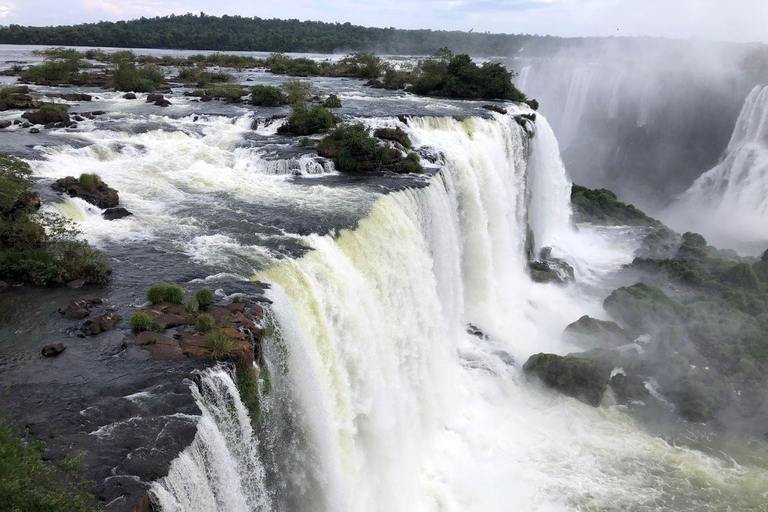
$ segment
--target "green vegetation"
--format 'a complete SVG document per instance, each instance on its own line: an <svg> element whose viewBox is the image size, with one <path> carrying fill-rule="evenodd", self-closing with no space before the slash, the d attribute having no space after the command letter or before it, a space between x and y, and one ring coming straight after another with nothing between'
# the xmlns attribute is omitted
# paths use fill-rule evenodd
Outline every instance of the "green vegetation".
<svg viewBox="0 0 768 512"><path fill-rule="evenodd" d="M104 182L95 174L82 173L78 180L81 186L86 190L91 192L95 190L99 184Z"/></svg>
<svg viewBox="0 0 768 512"><path fill-rule="evenodd" d="M131 315L130 320L129 320L133 328L137 331L149 331L155 328L155 322L151 316L147 313L143 311L138 311Z"/></svg>
<svg viewBox="0 0 768 512"><path fill-rule="evenodd" d="M308 99L311 86L310 81L297 80L291 79L293 80L288 80L280 86L285 94L285 96L287 103L295 107L305 105Z"/></svg>
<svg viewBox="0 0 768 512"><path fill-rule="evenodd" d="M614 193L606 189L589 189L573 183L571 193L571 202L578 220L601 224L620 225L656 224L657 222L632 205L628 205L620 201Z"/></svg>
<svg viewBox="0 0 768 512"><path fill-rule="evenodd" d="M196 310L199 308L199 304L195 298L193 298L187 302L186 307L186 311L191 314Z"/></svg>
<svg viewBox="0 0 768 512"><path fill-rule="evenodd" d="M310 135L322 132L334 127L336 123L336 118L327 108L321 105L315 105L310 107L300 104L295 106L291 114L288 119L287 126L289 132L294 135Z"/></svg>
<svg viewBox="0 0 768 512"><path fill-rule="evenodd" d="M207 333L213 330L215 326L215 320L213 316L207 313L203 313L198 316L195 323L196 328L199 332L203 333Z"/></svg>
<svg viewBox="0 0 768 512"><path fill-rule="evenodd" d="M214 303L214 295L212 291L208 289L201 289L196 292L195 297L194 297L198 304L200 308L204 310Z"/></svg>
<svg viewBox="0 0 768 512"><path fill-rule="evenodd" d="M526 101L527 97L512 84L513 73L509 71L501 64L487 62L480 66L473 62L467 54L454 55L448 48L442 48L431 58L420 63L417 69L409 91L420 95L441 96L474 99L503 99L521 102Z"/></svg>
<svg viewBox="0 0 768 512"><path fill-rule="evenodd" d="M252 88L251 97L251 103L257 106L261 106L274 107L281 106L287 103L287 100L284 94L276 87L271 86L257 85Z"/></svg>
<svg viewBox="0 0 768 512"><path fill-rule="evenodd" d="M165 81L165 77L162 71L158 66L150 64L138 67L131 61L126 60L119 62L113 71L109 84L118 91L135 92L154 92L157 87Z"/></svg>
<svg viewBox="0 0 768 512"><path fill-rule="evenodd" d="M371 136L368 128L360 124L344 125L337 128L322 140L317 147L320 154L333 154L337 160L339 170L350 172L363 170L365 164L376 159L376 139Z"/></svg>
<svg viewBox="0 0 768 512"><path fill-rule="evenodd" d="M205 93L213 98L219 98L224 100L229 103L240 103L243 97L248 94L245 88L237 84L223 84L211 87L205 90Z"/></svg>
<svg viewBox="0 0 768 512"><path fill-rule="evenodd" d="M81 54L75 50L62 48L50 48L40 52L45 57L43 63L35 66L31 66L25 71L21 73L21 79L27 81L43 84L74 83L84 81L84 78L80 72L80 68L85 64L81 62Z"/></svg>
<svg viewBox="0 0 768 512"><path fill-rule="evenodd" d="M211 358L215 360L221 360L229 358L234 355L235 342L234 338L223 332L218 331L210 333L206 336L206 345L211 354Z"/></svg>
<svg viewBox="0 0 768 512"><path fill-rule="evenodd" d="M156 304L166 302L177 304L183 303L184 297L184 292L182 288L176 285L160 284L151 287L147 293L147 298L152 304Z"/></svg>
<svg viewBox="0 0 768 512"><path fill-rule="evenodd" d="M102 509L92 493L94 482L80 480L85 469L82 463L82 454L75 458L65 455L53 465L46 464L42 458L46 445L40 441L27 442L16 436L12 429L0 425L0 509L11 512L94 512Z"/></svg>
<svg viewBox="0 0 768 512"><path fill-rule="evenodd" d="M104 284L110 279L111 269L99 251L92 248L86 242L77 240L79 233L69 221L63 217L52 213L41 214L37 211L40 205L40 196L32 191L31 170L28 164L12 156L0 153L0 279L31 281L40 286L60 284L81 278L89 283Z"/></svg>
<svg viewBox="0 0 768 512"><path fill-rule="evenodd" d="M334 94L330 94L328 98L324 101L323 106L330 109L331 108L340 108L342 105L342 103L338 96Z"/></svg>
<svg viewBox="0 0 768 512"><path fill-rule="evenodd" d="M232 303L241 303L242 301L242 299L240 295L235 295L232 299Z"/></svg>

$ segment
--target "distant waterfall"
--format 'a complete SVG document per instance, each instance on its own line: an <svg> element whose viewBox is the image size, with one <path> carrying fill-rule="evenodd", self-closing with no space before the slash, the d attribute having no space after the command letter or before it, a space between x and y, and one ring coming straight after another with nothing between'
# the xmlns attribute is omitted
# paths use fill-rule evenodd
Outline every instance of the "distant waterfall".
<svg viewBox="0 0 768 512"><path fill-rule="evenodd" d="M151 491L160 509L164 512L260 512L270 510L270 501L264 486L264 470L258 456L258 443L253 434L248 413L241 401L235 384L227 371L223 369L210 369L202 373L200 388L191 386L202 412L194 442L172 462L168 476L153 484Z"/></svg>
<svg viewBox="0 0 768 512"><path fill-rule="evenodd" d="M687 191L665 212L664 217L671 225L682 230L693 230L701 233L712 242L727 246L733 246L752 252L763 251L768 243L768 86L757 86L750 93L745 101L721 163L699 177ZM746 244L738 242L747 240Z"/></svg>
<svg viewBox="0 0 768 512"><path fill-rule="evenodd" d="M595 72L594 68L590 66L576 68L570 81L565 107L562 115L561 124L560 144L564 149L568 147L576 137L585 108Z"/></svg>

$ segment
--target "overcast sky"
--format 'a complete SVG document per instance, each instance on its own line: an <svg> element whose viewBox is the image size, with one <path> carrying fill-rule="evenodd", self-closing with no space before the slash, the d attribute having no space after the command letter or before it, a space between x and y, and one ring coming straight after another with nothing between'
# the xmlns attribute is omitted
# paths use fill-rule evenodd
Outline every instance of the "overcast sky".
<svg viewBox="0 0 768 512"><path fill-rule="evenodd" d="M86 0L0 0L0 24L43 25L71 24L104 20L120 20L191 12L218 15L226 14L272 18L291 18L346 22L368 26L411 28L453 29L513 33L529 33L569 36L645 35L681 38L697 37L719 40L768 42L768 0L453 0L447 1L425 0L418 1L402 0L268 0Z"/></svg>

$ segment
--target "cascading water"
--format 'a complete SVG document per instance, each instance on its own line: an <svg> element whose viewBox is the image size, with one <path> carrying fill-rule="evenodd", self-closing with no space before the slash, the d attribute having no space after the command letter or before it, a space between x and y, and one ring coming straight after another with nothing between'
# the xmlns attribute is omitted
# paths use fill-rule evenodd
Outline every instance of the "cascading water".
<svg viewBox="0 0 768 512"><path fill-rule="evenodd" d="M662 216L671 226L683 230L691 230L701 233L715 245L732 246L752 252L764 250L768 239L768 148L768 86L757 86L747 96L722 161L715 167L700 176L693 184Z"/></svg>
<svg viewBox="0 0 768 512"><path fill-rule="evenodd" d="M568 148L576 137L586 104L592 81L595 70L592 66L581 67L576 68L571 79L568 91L566 98L567 98L562 117L560 136L560 143L564 149Z"/></svg>
<svg viewBox="0 0 768 512"><path fill-rule="evenodd" d="M151 490L160 509L164 511L189 512L253 512L270 510L271 504L264 485L264 470L258 455L258 443L253 434L248 413L238 394L237 388L228 372L221 367L202 372L199 386L190 386L199 404L202 414L194 442L172 462L168 476L154 483Z"/></svg>

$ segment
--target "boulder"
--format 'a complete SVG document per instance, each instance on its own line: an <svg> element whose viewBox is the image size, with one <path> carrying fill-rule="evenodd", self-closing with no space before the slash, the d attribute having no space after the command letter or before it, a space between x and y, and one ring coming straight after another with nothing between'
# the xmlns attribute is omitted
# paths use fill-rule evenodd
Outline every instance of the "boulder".
<svg viewBox="0 0 768 512"><path fill-rule="evenodd" d="M505 115L509 112L506 109L499 105L489 104L485 105L483 105L483 108L501 114Z"/></svg>
<svg viewBox="0 0 768 512"><path fill-rule="evenodd" d="M540 251L538 260L529 261L528 268L531 279L536 282L543 283L548 283L553 282L559 284L564 284L569 281L573 281L575 277L574 270L568 263L561 259L557 258L551 256L551 247L543 247Z"/></svg>
<svg viewBox="0 0 768 512"><path fill-rule="evenodd" d="M154 94L148 94L146 101L148 103L153 103L157 101L165 99L163 98L165 97L161 94L156 94L152 93Z"/></svg>
<svg viewBox="0 0 768 512"><path fill-rule="evenodd" d="M563 338L570 342L585 348L615 348L631 342L632 338L615 322L598 320L585 315L576 321L568 325L563 332Z"/></svg>
<svg viewBox="0 0 768 512"><path fill-rule="evenodd" d="M83 279L77 279L66 283L67 284L65 285L72 289L78 289L82 288L85 284L85 280Z"/></svg>
<svg viewBox="0 0 768 512"><path fill-rule="evenodd" d="M605 360L581 355L575 355L561 356L553 354L540 353L530 357L523 366L524 373L538 377L547 386L595 407L599 406L609 381L612 368Z"/></svg>
<svg viewBox="0 0 768 512"><path fill-rule="evenodd" d="M57 310L66 318L75 319L80 319L89 315L91 310L95 305L99 305L103 303L102 299L97 297L82 297Z"/></svg>
<svg viewBox="0 0 768 512"><path fill-rule="evenodd" d="M143 496L141 500L135 505L131 512L156 512L156 507L155 507L149 492L146 492Z"/></svg>
<svg viewBox="0 0 768 512"><path fill-rule="evenodd" d="M124 97L121 98L128 100L133 100L137 99L137 98L136 94L132 93L128 93L122 96Z"/></svg>
<svg viewBox="0 0 768 512"><path fill-rule="evenodd" d="M64 94L56 93L47 94L48 97L65 99L66 101L79 102L87 102L92 101L92 96L88 94L80 93L62 93Z"/></svg>
<svg viewBox="0 0 768 512"><path fill-rule="evenodd" d="M638 375L626 375L622 373L618 373L610 379L609 384L614 393L619 404L626 404L635 401L641 401L646 399L650 396L650 392L646 387L643 378Z"/></svg>
<svg viewBox="0 0 768 512"><path fill-rule="evenodd" d="M123 317L113 313L108 313L94 319L86 321L80 328L81 332L85 335L96 335L111 330Z"/></svg>
<svg viewBox="0 0 768 512"><path fill-rule="evenodd" d="M171 105L171 102L168 100L163 98L154 102L154 105L161 107L167 107Z"/></svg>
<svg viewBox="0 0 768 512"><path fill-rule="evenodd" d="M37 128L31 128L29 131L30 134L36 134L40 133L40 130Z"/></svg>
<svg viewBox="0 0 768 512"><path fill-rule="evenodd" d="M182 359L185 357L179 344L176 340L161 335L155 332L149 331L145 331L135 335L135 342L142 348L148 351L153 359L168 360L173 360Z"/></svg>
<svg viewBox="0 0 768 512"><path fill-rule="evenodd" d="M681 324L687 308L675 299L669 297L661 290L643 283L638 283L628 287L623 287L613 291L605 300L603 304L605 310L635 334L653 333L663 326Z"/></svg>
<svg viewBox="0 0 768 512"><path fill-rule="evenodd" d="M78 197L100 208L104 209L113 208L117 206L119 202L119 196L117 191L106 184L98 177L95 178L96 181L94 186L90 188L84 187L77 178L70 176L58 180L52 185L53 189L59 192L66 193L72 197Z"/></svg>
<svg viewBox="0 0 768 512"><path fill-rule="evenodd" d="M26 112L21 116L28 120L31 124L40 125L48 125L51 123L58 123L60 122L66 125L70 125L71 121L65 105L60 105L44 104L37 112Z"/></svg>
<svg viewBox="0 0 768 512"><path fill-rule="evenodd" d="M187 311L185 306L181 304L165 303L159 303L149 307L146 311L157 323L162 325L166 329L186 325L193 325L196 319Z"/></svg>
<svg viewBox="0 0 768 512"><path fill-rule="evenodd" d="M66 345L62 343L51 344L45 345L42 349L42 355L45 357L54 357L60 354L66 349Z"/></svg>
<svg viewBox="0 0 768 512"><path fill-rule="evenodd" d="M399 128L379 128L374 131L374 136L381 139L386 140L393 141L398 143L405 147L410 147L410 141L406 133L402 129L398 127Z"/></svg>
<svg viewBox="0 0 768 512"><path fill-rule="evenodd" d="M116 220L131 216L133 216L133 213L122 207L115 207L113 208L108 208L104 211L102 215L104 219L109 220Z"/></svg>
<svg viewBox="0 0 768 512"><path fill-rule="evenodd" d="M12 126L12 122L10 121L0 121L0 129L4 129L9 127Z"/></svg>

